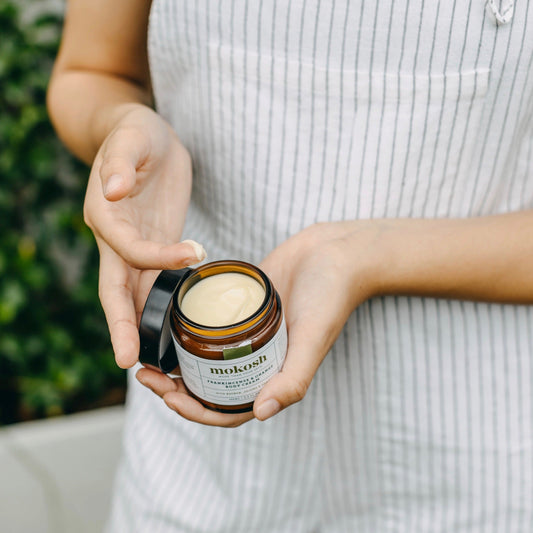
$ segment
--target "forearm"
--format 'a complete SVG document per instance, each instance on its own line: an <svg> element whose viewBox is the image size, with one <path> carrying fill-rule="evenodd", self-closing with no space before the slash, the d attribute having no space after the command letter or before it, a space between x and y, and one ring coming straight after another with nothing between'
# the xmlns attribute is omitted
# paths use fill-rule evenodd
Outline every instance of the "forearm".
<svg viewBox="0 0 533 533"><path fill-rule="evenodd" d="M525 304L533 302L533 211L523 211L510 214L466 219L406 219L370 221L372 237L368 246L368 259L365 272L369 283L371 294L415 295L481 301L504 302ZM354 243L361 239L360 232L353 232L351 238ZM354 277L354 285L359 282Z"/></svg>
<svg viewBox="0 0 533 533"><path fill-rule="evenodd" d="M105 73L62 68L57 68L52 78L48 92L48 107L51 119L61 139L72 152L87 163L91 164L100 145L121 117L134 105L143 104L150 105L150 96L147 90L131 81Z"/></svg>
<svg viewBox="0 0 533 533"><path fill-rule="evenodd" d="M147 29L151 0L69 0L67 8L61 46L54 68L48 92L48 108L53 123L63 141L76 155L88 163L92 162L99 147L121 117L134 105L150 105L151 93L147 54Z"/></svg>

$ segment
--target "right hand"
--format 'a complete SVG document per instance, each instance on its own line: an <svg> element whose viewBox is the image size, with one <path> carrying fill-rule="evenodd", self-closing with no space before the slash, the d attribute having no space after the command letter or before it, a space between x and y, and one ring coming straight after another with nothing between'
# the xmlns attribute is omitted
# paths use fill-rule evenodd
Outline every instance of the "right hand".
<svg viewBox="0 0 533 533"><path fill-rule="evenodd" d="M179 243L191 192L192 168L190 157L172 129L157 113L145 106L131 104L102 144L92 165L84 206L85 221L94 233L100 253L99 296L106 316L117 363L122 368L132 367L137 361L139 352L138 321L148 293L160 269L179 269L202 260L202 248L186 241Z"/></svg>

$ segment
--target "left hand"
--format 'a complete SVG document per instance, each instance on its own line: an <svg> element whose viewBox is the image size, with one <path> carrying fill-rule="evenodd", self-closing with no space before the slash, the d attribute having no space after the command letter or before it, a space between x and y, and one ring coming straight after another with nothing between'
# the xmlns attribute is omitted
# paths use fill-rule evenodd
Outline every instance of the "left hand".
<svg viewBox="0 0 533 533"><path fill-rule="evenodd" d="M254 403L254 416L263 421L281 410L303 399L317 370L339 335L352 311L359 305L374 294L375 288L372 283L374 276L369 259L375 233L372 223L362 221L356 222L317 223L298 233L273 251L260 266L272 280L282 299L288 330L288 353L281 372L271 378L261 391Z"/></svg>
<svg viewBox="0 0 533 533"><path fill-rule="evenodd" d="M319 366L337 338L350 314L354 308L372 295L374 288L370 282L372 270L369 258L376 233L369 222L352 222L320 223L309 227L294 236L271 252L260 266L270 278L281 296L288 330L288 352L282 371L273 377L264 387L255 401L253 413L233 414L218 413L205 408L188 394L181 379L173 379L155 370L141 369L137 375L139 381L163 398L168 406L187 419L209 425L232 427L240 425L254 417L264 420L303 398Z"/></svg>

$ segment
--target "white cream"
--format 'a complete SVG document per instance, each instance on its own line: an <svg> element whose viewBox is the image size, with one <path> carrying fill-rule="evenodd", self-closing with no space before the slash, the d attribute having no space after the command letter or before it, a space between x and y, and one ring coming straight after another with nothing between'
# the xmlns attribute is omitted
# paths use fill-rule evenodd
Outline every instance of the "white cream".
<svg viewBox="0 0 533 533"><path fill-rule="evenodd" d="M201 325L215 327L231 325L241 321L252 315L261 305L265 297L265 291L261 284L250 276L240 273L228 272L210 276L201 280L189 289L184 296L180 306L184 315L191 320Z"/></svg>
<svg viewBox="0 0 533 533"><path fill-rule="evenodd" d="M199 262L205 259L207 255L207 254L203 246L195 241L188 239L183 241L182 240L182 244L188 244L192 249L196 256Z"/></svg>

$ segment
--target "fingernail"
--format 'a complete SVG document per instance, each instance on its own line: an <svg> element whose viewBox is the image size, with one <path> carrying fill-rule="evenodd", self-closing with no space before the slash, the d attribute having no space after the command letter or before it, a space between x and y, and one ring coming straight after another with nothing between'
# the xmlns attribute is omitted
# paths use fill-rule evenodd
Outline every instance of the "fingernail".
<svg viewBox="0 0 533 533"><path fill-rule="evenodd" d="M256 413L256 418L263 421L273 416L278 413L282 409L278 401L274 399L269 399L258 406Z"/></svg>
<svg viewBox="0 0 533 533"><path fill-rule="evenodd" d="M107 181L104 186L104 196L107 196L116 190L122 185L123 179L121 175L119 174L113 174Z"/></svg>
<svg viewBox="0 0 533 533"><path fill-rule="evenodd" d="M185 240L181 242L187 244L193 249L193 250L198 262L201 261L207 257L207 253L202 245L193 240Z"/></svg>

